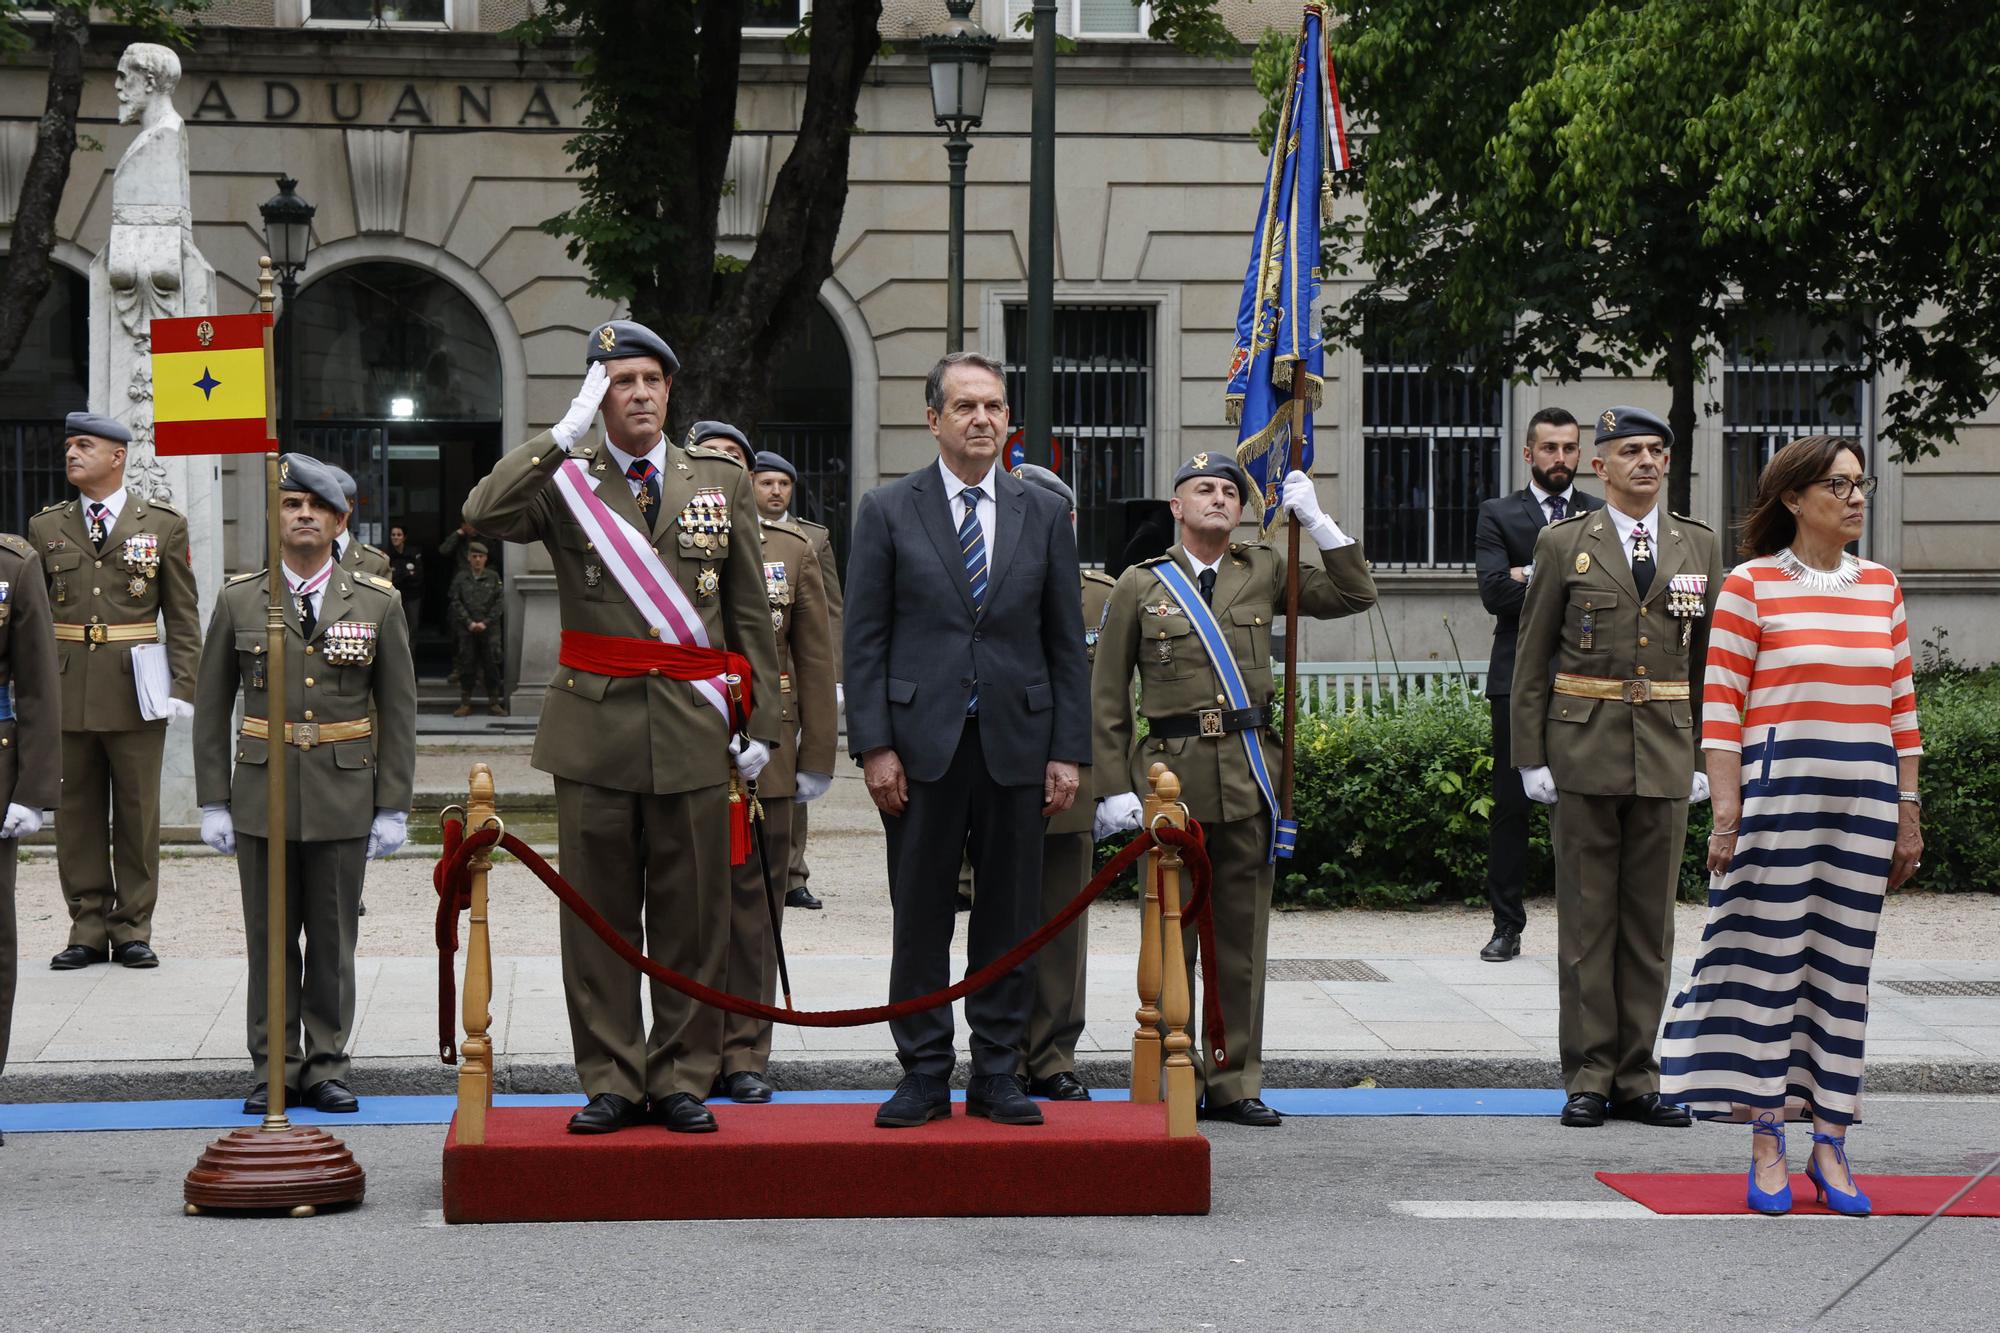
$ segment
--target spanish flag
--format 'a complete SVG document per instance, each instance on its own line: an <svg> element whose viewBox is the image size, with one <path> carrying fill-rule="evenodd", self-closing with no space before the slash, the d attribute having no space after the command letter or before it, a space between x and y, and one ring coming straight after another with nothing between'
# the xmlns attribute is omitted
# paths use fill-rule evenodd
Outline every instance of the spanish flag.
<svg viewBox="0 0 2000 1333"><path fill-rule="evenodd" d="M156 452L162 455L188 455L266 452L277 446L268 425L266 331L273 317L264 313L154 319L151 323L152 369Z"/></svg>

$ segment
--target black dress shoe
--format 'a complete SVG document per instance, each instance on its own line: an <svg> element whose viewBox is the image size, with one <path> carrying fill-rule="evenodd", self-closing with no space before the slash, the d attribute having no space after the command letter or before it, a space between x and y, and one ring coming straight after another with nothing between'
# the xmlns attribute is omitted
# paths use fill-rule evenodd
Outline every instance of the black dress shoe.
<svg viewBox="0 0 2000 1333"><path fill-rule="evenodd" d="M653 1102L649 1119L675 1133L714 1133L718 1128L716 1118L699 1099L688 1093L680 1092L671 1095L662 1102Z"/></svg>
<svg viewBox="0 0 2000 1333"><path fill-rule="evenodd" d="M249 1115L265 1115L268 1110L268 1083L260 1080L245 1099L242 1106L243 1113ZM296 1106L302 1103L303 1099L297 1090L287 1086L285 1090L286 1106Z"/></svg>
<svg viewBox="0 0 2000 1333"><path fill-rule="evenodd" d="M1043 1097L1057 1101L1090 1101L1091 1097L1089 1089L1071 1071L1063 1071L1046 1078L1030 1079L1028 1087L1030 1095Z"/></svg>
<svg viewBox="0 0 2000 1333"><path fill-rule="evenodd" d="M1258 1098L1251 1097L1219 1105L1212 1105L1205 1102L1198 1108L1198 1119L1226 1122L1253 1127L1278 1127L1282 1122L1282 1116Z"/></svg>
<svg viewBox="0 0 2000 1333"><path fill-rule="evenodd" d="M91 948L87 946L73 944L66 947L51 958L50 963L51 970L77 970L90 965L107 961L108 956L105 951Z"/></svg>
<svg viewBox="0 0 2000 1333"><path fill-rule="evenodd" d="M141 969L158 967L160 960L157 955L145 941L130 941L113 947L110 959L128 968Z"/></svg>
<svg viewBox="0 0 2000 1333"><path fill-rule="evenodd" d="M823 902L802 885L789 890L785 899L785 907L816 911L823 909Z"/></svg>
<svg viewBox="0 0 2000 1333"><path fill-rule="evenodd" d="M1039 1125L1045 1123L1042 1112L1023 1090L1019 1080L1010 1074L975 1077L969 1083L966 1103L967 1115L990 1119L993 1123L1013 1125Z"/></svg>
<svg viewBox="0 0 2000 1333"><path fill-rule="evenodd" d="M568 1132L575 1134L606 1134L639 1124L644 1120L644 1110L641 1104L612 1093L602 1093L591 1097L583 1108L574 1114L568 1122Z"/></svg>
<svg viewBox="0 0 2000 1333"><path fill-rule="evenodd" d="M1611 1118L1634 1121L1653 1127L1690 1127L1694 1120L1687 1108L1681 1105L1664 1101L1657 1092L1649 1092L1638 1097L1611 1105L1608 1112Z"/></svg>
<svg viewBox="0 0 2000 1333"><path fill-rule="evenodd" d="M1570 1127L1601 1127L1604 1123L1609 1106L1608 1097L1592 1092L1576 1092L1568 1097L1560 1117L1560 1124Z"/></svg>
<svg viewBox="0 0 2000 1333"><path fill-rule="evenodd" d="M775 1089L772 1084L760 1073L753 1071L740 1071L723 1075L721 1081L722 1094L734 1102L749 1104L771 1103Z"/></svg>
<svg viewBox="0 0 2000 1333"><path fill-rule="evenodd" d="M1518 957L1521 951L1520 938L1518 933L1503 931L1496 931L1492 938L1480 952L1479 956L1483 961L1494 962L1503 962Z"/></svg>
<svg viewBox="0 0 2000 1333"><path fill-rule="evenodd" d="M356 1113L359 1108L358 1099L341 1080L329 1078L304 1089L302 1104L320 1112L339 1114Z"/></svg>
<svg viewBox="0 0 2000 1333"><path fill-rule="evenodd" d="M909 1072L904 1076L891 1098L879 1107L875 1119L876 1127L914 1127L951 1115L949 1084L946 1079Z"/></svg>

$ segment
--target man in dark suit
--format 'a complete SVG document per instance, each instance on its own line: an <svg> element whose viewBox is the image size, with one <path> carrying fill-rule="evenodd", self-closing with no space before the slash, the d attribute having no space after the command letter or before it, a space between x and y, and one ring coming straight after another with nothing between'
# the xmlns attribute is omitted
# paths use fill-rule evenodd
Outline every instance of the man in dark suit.
<svg viewBox="0 0 2000 1333"><path fill-rule="evenodd" d="M1533 572L1533 549L1543 526L1568 515L1602 506L1602 500L1576 489L1573 483L1580 461L1580 432L1574 415L1559 407L1546 407L1531 417L1522 456L1530 468L1531 484L1513 494L1482 502L1478 517L1476 559L1481 603L1497 618L1486 689L1492 717L1494 802L1490 818L1489 855L1485 886L1493 914L1494 934L1479 956L1487 962L1503 962L1518 956L1526 918L1523 900L1528 834L1528 802L1512 760L1509 715L1519 616Z"/></svg>
<svg viewBox="0 0 2000 1333"><path fill-rule="evenodd" d="M979 886L968 929L969 965L974 971L1005 952L1037 926L1045 820L1071 807L1091 751L1088 669L1083 647L1076 546L1066 506L1050 492L1023 484L998 467L1009 416L1001 366L978 354L952 353L934 365L926 383L927 423L940 448L938 460L863 497L854 524L844 635L849 743L884 822L894 923L890 1001L911 999L947 985L960 855L968 851ZM973 1062L966 1111L1007 1124L1041 1124L1042 1116L1017 1079L1032 998L1030 963L966 999ZM905 1076L876 1117L880 1127L912 1127L950 1114L949 1080L954 1064L952 1011L942 1007L891 1022Z"/></svg>

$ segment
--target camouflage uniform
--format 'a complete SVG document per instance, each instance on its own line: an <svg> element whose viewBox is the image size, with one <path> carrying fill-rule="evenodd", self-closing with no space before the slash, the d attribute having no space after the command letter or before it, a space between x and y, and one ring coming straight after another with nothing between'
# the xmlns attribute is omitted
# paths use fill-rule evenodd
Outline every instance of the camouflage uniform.
<svg viewBox="0 0 2000 1333"><path fill-rule="evenodd" d="M504 586L500 575L490 567L477 573L467 569L454 575L448 598L451 625L456 643L455 662L461 693L461 706L469 706L475 681L483 675L489 706L499 707L504 693ZM469 627L475 623L485 623L487 629L476 632Z"/></svg>

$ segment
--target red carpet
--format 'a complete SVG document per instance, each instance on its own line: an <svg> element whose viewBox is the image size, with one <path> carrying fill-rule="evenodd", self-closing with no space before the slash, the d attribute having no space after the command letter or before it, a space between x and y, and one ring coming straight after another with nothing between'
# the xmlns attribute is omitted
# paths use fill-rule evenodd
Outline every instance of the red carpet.
<svg viewBox="0 0 2000 1333"><path fill-rule="evenodd" d="M1597 1180L1658 1213L1677 1215L1746 1213L1746 1171L1730 1174L1619 1173L1597 1172ZM1862 1173L1855 1178L1860 1189L1870 1197L1874 1215L1929 1215L1967 1183L1971 1176L1891 1176ZM1951 1217L2000 1217L2000 1178L1990 1177L1949 1211ZM1793 1214L1833 1216L1832 1210L1819 1204L1813 1184L1800 1169L1792 1173Z"/></svg>
<svg viewBox="0 0 2000 1333"><path fill-rule="evenodd" d="M489 1113L487 1144L459 1145L455 1123L444 1150L443 1211L448 1222L485 1222L835 1217L1206 1214L1210 1199L1210 1159L1206 1138L1167 1138L1163 1105L1043 1103L1044 1127L1008 1127L965 1116L960 1104L951 1118L913 1129L877 1130L873 1104L717 1105L718 1133L681 1136L651 1125L600 1137L567 1134L568 1107L496 1108Z"/></svg>

